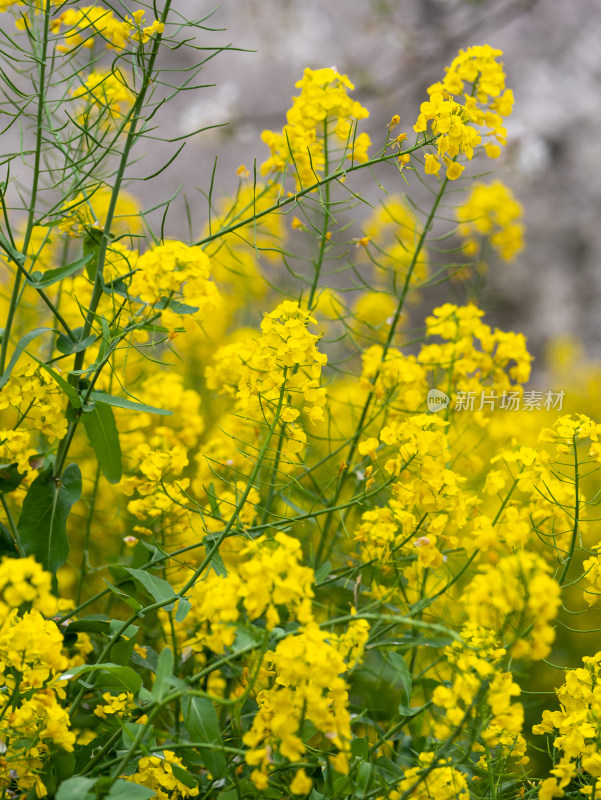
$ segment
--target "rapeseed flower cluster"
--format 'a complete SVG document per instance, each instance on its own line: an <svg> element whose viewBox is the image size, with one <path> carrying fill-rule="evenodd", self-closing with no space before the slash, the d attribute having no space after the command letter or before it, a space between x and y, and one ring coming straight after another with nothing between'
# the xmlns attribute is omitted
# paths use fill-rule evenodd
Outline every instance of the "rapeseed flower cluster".
<svg viewBox="0 0 601 800"><path fill-rule="evenodd" d="M513 103L513 92L505 87L505 74L502 62L497 60L502 54L501 50L485 45L463 49L446 70L445 79L428 87L429 100L421 104L419 117L413 129L418 133L426 133L429 129L435 137L436 154L428 153L425 157L425 174L436 174L444 163L448 180L457 180L466 168L457 160L460 155L471 161L477 148L486 140L483 149L488 157L497 158L500 154L500 147L506 143L506 131L503 119L511 114Z"/></svg>
<svg viewBox="0 0 601 800"><path fill-rule="evenodd" d="M506 794L521 792L527 757L517 673L550 656L564 599L594 606L601 589L601 560L594 532L601 426L572 409L555 421L541 407L509 413L489 407L488 398L525 401L532 359L523 335L490 327L476 303L445 303L432 310L418 334L407 303L454 269L439 258L444 236L425 249L439 206L426 213L395 194L351 232L335 192L349 188L352 173L311 197L284 194L277 184L289 166L304 188L337 168L366 161L369 139L355 128L368 111L348 95L354 86L334 69L306 70L282 133L264 132L271 153L260 184L241 165L234 199L214 202L198 243L146 239L141 206L133 197L75 169L67 196L0 243L13 274L22 260L29 273L13 293L0 291L0 302L10 311L23 296L0 357L8 371L0 397L0 491L6 523L0 529L0 546L24 557L0 561L0 792L8 796L124 795L135 783L157 798L289 796L451 799L485 795L502 774ZM143 97L102 66L104 45L121 61L134 49L137 86L162 25L137 11L123 19L96 6L72 6L50 23L62 53L90 55L95 73L72 72L86 138L82 164L120 126L136 140ZM479 150L496 157L512 101L497 50L484 46L463 51L431 91L415 128L438 149L425 155L428 172L444 167L452 180ZM560 761L540 788L542 800L565 792L569 780L581 780L585 796L599 778L595 697L599 660L594 658L559 691L562 710L544 718L541 730L560 733L554 745ZM497 184L477 185L455 215L470 257L483 236L507 258L521 242L520 208L509 192ZM72 547L68 561L51 576L29 554L30 540L41 533ZM36 500L35 470L52 466L57 474L43 489L54 505L34 520L18 515L22 499ZM291 242L315 235L314 275L295 270ZM81 469L83 491L72 510L60 472L74 460ZM284 263L290 282L287 300L271 292ZM407 138L387 136L379 162ZM416 156L390 153L395 174ZM258 317L252 302L264 297L272 311ZM428 404L430 390L449 401L437 410ZM468 395L484 395L488 401L471 410ZM39 329L42 343L23 337ZM355 278L344 282L347 261ZM597 396L598 375L587 390ZM332 267L336 288L326 285Z"/></svg>
<svg viewBox="0 0 601 800"><path fill-rule="evenodd" d="M549 800L564 797L569 784L577 786L579 793L587 797L594 797L601 789L601 751L599 747L601 739L601 676L600 672L601 653L597 652L594 656L582 658L583 666L565 671L565 682L555 691L561 708L556 711L545 710L542 715L542 721L533 727L533 734L549 734L553 736L553 754L556 758L555 764L550 771L552 776L540 781L538 800Z"/></svg>
<svg viewBox="0 0 601 800"><path fill-rule="evenodd" d="M482 565L478 573L464 589L461 600L470 622L491 631L496 631L505 648L516 658L542 659L548 655L555 636L554 629L551 624L560 605L560 586L551 575L551 569L539 555L527 551L522 551L502 558L495 564Z"/></svg>
<svg viewBox="0 0 601 800"><path fill-rule="evenodd" d="M266 652L265 659L274 681L273 686L260 692L257 697L259 708L251 728L242 738L249 749L246 755L246 762L255 768L251 774L254 785L260 790L267 788L270 764L277 764L282 758L292 763L301 760L306 750L301 734L304 721L310 721L322 738L322 746L337 748L335 752L327 756L335 770L344 774L348 771L351 732L349 711L347 707L348 687L342 675L349 669L345 660L352 653L353 662L359 661L366 638L366 628L360 621L358 628L341 641L337 636L331 644L329 635L314 623L307 623L295 636L288 636L278 644L275 651ZM290 788L293 793L308 794L311 789L311 782L304 773L297 774ZM349 650L347 643L349 637L357 643ZM340 641L342 645L341 653L336 646Z"/></svg>
<svg viewBox="0 0 601 800"><path fill-rule="evenodd" d="M172 751L165 748L163 751L140 759L135 773L126 778L134 784L145 786L155 791L153 797L159 800L169 800L174 797L185 798L198 796L199 790L197 786L192 788L177 777L177 770L185 771L182 760Z"/></svg>
<svg viewBox="0 0 601 800"><path fill-rule="evenodd" d="M0 740L4 744L0 764L0 790L8 791L16 778L23 790L34 789L37 797L44 797L49 793L39 775L47 756L58 749L71 753L77 740L71 728L69 717L63 703L65 692L56 678L76 661L65 652L62 632L54 621L43 616L55 614L58 608L66 604L51 593L51 575L43 570L32 557L24 559L5 558L0 561L0 689Z"/></svg>
<svg viewBox="0 0 601 800"><path fill-rule="evenodd" d="M23 359L17 366L0 393L0 462L7 465L15 463L20 473L24 474L30 471L38 453L42 452L46 443L51 445L65 435L67 423L64 415L65 409L64 395L48 373L43 370L35 361Z"/></svg>
<svg viewBox="0 0 601 800"><path fill-rule="evenodd" d="M526 743L522 734L524 711L521 703L513 701L521 694L520 686L514 681L511 672L503 670L502 664L507 652L500 644L495 631L470 623L461 630L463 643L455 642L444 650L452 672L452 680L447 684L436 687L432 696L434 704L444 710L444 716L435 723L435 735L443 741L459 728L481 717L482 721L470 746L474 753L484 753L488 749L497 748L502 759L510 758L521 765L527 763ZM481 767L486 765L487 755L482 755L479 760ZM482 705L486 706L486 712L482 714Z"/></svg>
<svg viewBox="0 0 601 800"><path fill-rule="evenodd" d="M286 300L272 312L265 315L261 324L261 334L221 348L215 355L213 364L206 369L207 387L236 398L236 410L260 424L266 420L270 424L277 412L282 438L282 466L293 465L306 446L307 436L301 422L303 413L311 424L324 420L323 409L326 402L326 390L320 384L321 371L328 357L317 349L319 335L309 332L308 325L316 323L311 314L297 303Z"/></svg>
<svg viewBox="0 0 601 800"><path fill-rule="evenodd" d="M239 552L239 563L231 568L225 577L211 572L205 580L196 584L190 594L192 609L185 623L186 628L197 627L195 635L186 642L193 651L202 652L203 646L219 653L232 644L236 634L236 623L245 617L253 622L264 617L267 630L271 630L284 619L292 619L304 624L313 620L312 604L314 577L313 570L301 564L302 554L300 543L296 539L278 532L272 540L264 536L248 543Z"/></svg>
<svg viewBox="0 0 601 800"><path fill-rule="evenodd" d="M330 134L334 135L347 154L347 158L359 164L368 160L367 150L371 142L366 132L358 134L356 129L358 121L369 116L369 112L357 101L351 99L347 93L355 88L348 77L339 73L333 68L311 69L306 67L303 78L294 85L302 90L300 95L293 98L293 104L287 113L287 124L280 133L267 130L263 132L261 138L270 148L271 156L261 167L262 174L282 173L287 169L294 170L298 187L313 183L318 180L326 165L327 146L325 142Z"/></svg>
<svg viewBox="0 0 601 800"><path fill-rule="evenodd" d="M67 53L80 47L91 49L98 40L102 41L107 49L118 52L125 50L131 41L145 43L156 33L163 33L164 24L155 19L150 25L144 25L144 10L134 11L131 18L119 19L111 10L97 6L91 5L77 8L69 8L51 22L52 33L57 33L64 27L64 44L55 46L58 52Z"/></svg>
<svg viewBox="0 0 601 800"><path fill-rule="evenodd" d="M454 767L450 759L441 758L434 761L434 754L430 752L423 752L418 755L416 767L407 768L403 779L391 793L388 797L392 800L398 800L402 797L409 797L413 800L431 800L435 798L442 800L465 800L469 795L467 780L463 772Z"/></svg>
<svg viewBox="0 0 601 800"><path fill-rule="evenodd" d="M511 190L500 181L495 181L489 184L476 183L471 190L464 204L455 208L455 215L459 224L458 233L463 241L463 250L469 256L474 256L478 252L479 242L483 239L487 239L492 247L504 261L512 261L523 248L523 237L524 227L521 222L523 211L521 204L517 202Z"/></svg>
<svg viewBox="0 0 601 800"><path fill-rule="evenodd" d="M129 87L127 80L121 71L96 70L90 73L80 86L72 91L72 99L81 101L77 104L79 108L77 119L80 124L91 129L98 127L104 130L110 130L116 127L125 126L128 115L135 101L135 95Z"/></svg>

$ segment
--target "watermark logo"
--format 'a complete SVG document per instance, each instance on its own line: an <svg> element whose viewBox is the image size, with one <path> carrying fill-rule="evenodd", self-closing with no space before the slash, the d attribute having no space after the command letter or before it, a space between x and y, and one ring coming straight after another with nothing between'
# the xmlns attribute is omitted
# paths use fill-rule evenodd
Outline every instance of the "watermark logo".
<svg viewBox="0 0 601 800"><path fill-rule="evenodd" d="M430 412L437 412L444 409L449 405L450 399L448 395L437 389L430 389L427 396L427 407Z"/></svg>
<svg viewBox="0 0 601 800"><path fill-rule="evenodd" d="M565 395L564 391L557 392L549 391L506 391L499 393L493 390L477 391L459 391L453 396L453 400L445 393L436 389L431 389L427 396L427 407L430 412L437 412L450 406L454 411L491 411L498 409L507 411L562 410Z"/></svg>

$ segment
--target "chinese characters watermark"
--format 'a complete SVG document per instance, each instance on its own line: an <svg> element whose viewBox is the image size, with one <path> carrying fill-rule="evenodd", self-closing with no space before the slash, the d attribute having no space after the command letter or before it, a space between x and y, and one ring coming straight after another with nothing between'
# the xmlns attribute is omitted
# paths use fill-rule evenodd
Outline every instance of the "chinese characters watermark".
<svg viewBox="0 0 601 800"><path fill-rule="evenodd" d="M445 393L436 389L432 389L428 392L427 401L428 411L437 412L449 406L456 411L491 411L498 409L509 411L562 410L565 392L541 391L532 390L528 391L509 391L497 392L493 390L471 391L460 391L455 394L451 404L451 398Z"/></svg>

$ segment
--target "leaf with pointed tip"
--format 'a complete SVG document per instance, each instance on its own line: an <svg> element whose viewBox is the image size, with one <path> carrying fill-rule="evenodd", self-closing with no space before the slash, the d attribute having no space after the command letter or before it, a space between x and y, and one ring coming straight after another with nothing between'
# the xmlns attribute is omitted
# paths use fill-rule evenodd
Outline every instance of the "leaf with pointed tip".
<svg viewBox="0 0 601 800"><path fill-rule="evenodd" d="M91 260L94 254L91 252L84 255L83 257L72 263L63 267L47 270L42 274L40 278L26 281L36 289L40 289L49 287L77 271Z"/></svg>
<svg viewBox="0 0 601 800"><path fill-rule="evenodd" d="M27 346L32 340L46 332L55 332L57 331L53 328L40 327L30 331L21 338L17 344L10 360L0 380L0 389L4 387L8 381L11 373L15 366L19 358Z"/></svg>
<svg viewBox="0 0 601 800"><path fill-rule="evenodd" d="M131 575L135 582L139 585L157 602L172 601L164 609L168 611L172 609L175 601L176 592L167 581L147 571L128 567L124 567L123 571Z"/></svg>
<svg viewBox="0 0 601 800"><path fill-rule="evenodd" d="M85 664L73 667L59 677L58 680L65 681L92 672L96 674L95 685L100 686L120 689L124 688L134 694L138 692L142 685L142 678L135 670L128 666L108 662L110 663L92 664Z"/></svg>
<svg viewBox="0 0 601 800"><path fill-rule="evenodd" d="M162 415L172 415L172 411L161 409L151 406L115 396L102 392L96 391L92 391L89 398L94 401L99 401L109 405L125 409L130 409L139 412L144 412Z"/></svg>
<svg viewBox="0 0 601 800"><path fill-rule="evenodd" d="M17 526L24 555L34 555L44 568L54 574L60 566L65 563L69 552L69 546L66 529L67 518L72 506L81 496L82 484L80 468L75 464L71 464L66 467L60 480L55 480L52 475L52 466L45 470L32 483L23 502L22 511Z"/></svg>
<svg viewBox="0 0 601 800"><path fill-rule="evenodd" d="M224 753L214 747L222 745L221 735L218 717L212 702L208 698L191 695L185 695L182 699L182 710L185 727L201 752L204 761L212 776L217 779L223 777L226 771L226 763ZM201 743L212 744L213 748L203 749Z"/></svg>
<svg viewBox="0 0 601 800"><path fill-rule="evenodd" d="M96 402L95 407L88 413L84 413L81 418L87 435L94 450L103 473L110 483L119 483L122 473L122 458L118 432L111 406L101 402Z"/></svg>

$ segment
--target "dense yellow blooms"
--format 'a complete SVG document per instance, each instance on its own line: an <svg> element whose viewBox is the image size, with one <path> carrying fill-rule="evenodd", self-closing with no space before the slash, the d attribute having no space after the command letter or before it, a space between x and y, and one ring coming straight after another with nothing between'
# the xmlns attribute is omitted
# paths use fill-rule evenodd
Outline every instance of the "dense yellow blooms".
<svg viewBox="0 0 601 800"><path fill-rule="evenodd" d="M184 627L200 626L187 643L194 650L200 651L204 645L217 652L232 644L236 633L235 623L240 619L242 608L250 620L256 620L264 616L267 629L272 630L280 621L280 609L285 608L288 615L302 623L308 623L312 618L311 600L314 595L312 587L314 580L313 570L301 564L302 553L300 544L296 539L278 532L273 539L262 537L245 545L240 552L240 563L236 569L232 568L227 576L223 577L210 573L205 580L198 582L190 592L191 610Z"/></svg>
<svg viewBox="0 0 601 800"><path fill-rule="evenodd" d="M600 671L601 653L597 652L593 657L583 657L583 667L566 670L564 683L555 691L561 708L556 711L543 710L542 722L533 727L533 734L552 734L554 753L558 758L550 771L552 776L541 781L538 796L540 800L564 797L566 788L572 779L579 781L581 794L591 797L601 789L601 753L599 746L601 739L601 675Z"/></svg>
<svg viewBox="0 0 601 800"><path fill-rule="evenodd" d="M156 800L169 800L173 797L184 798L199 796L199 787L190 788L175 776L173 766L185 769L182 760L172 751L164 749L160 755L152 755L139 759L137 771L126 779L135 784L142 785L154 790Z"/></svg>
<svg viewBox="0 0 601 800"><path fill-rule="evenodd" d="M57 321L26 280L7 355L12 371L0 394L0 488L6 515L0 545L27 554L28 519L19 518L18 508L39 467L76 461L83 475L83 496L66 521L71 556L54 581L30 556L0 561L0 795L55 796L70 764L102 794L107 762L115 779L146 787L159 800L204 796L369 796L379 800L453 800L487 794L483 778L503 775L502 793L518 796L527 759L517 671L550 657L563 602L594 606L601 591L601 552L595 528L601 425L573 409L559 417L526 389L532 360L523 335L491 327L476 304L443 302L422 321L407 304L455 267L441 263L443 234L427 252L424 245L447 200L429 213L392 194L367 220L352 227L333 192L351 187L340 174L323 195L287 194L277 182L293 171L302 187L367 159L369 139L356 128L368 111L349 96L353 84L334 69L306 70L282 131L262 134L271 152L260 184L241 165L234 199L212 201L209 221L199 226L200 244L148 239L140 202L120 191L108 231L113 189L93 174L75 181L40 224L17 229L27 269L46 272L106 250L103 272L94 258L46 289L65 322ZM407 134L391 138L399 114L389 124L381 160L391 151L395 174L423 156L426 172L455 180L472 157L499 155L512 102L498 50L485 46L462 51L422 106L413 153L399 152ZM93 73L75 71L66 92L88 134L81 164L127 120L141 75L163 25L134 10L127 18L93 5L61 8L50 27L60 54L90 57ZM552 732L559 761L540 788L541 800L561 795L573 779L589 796L601 775L598 656L566 674L559 710L545 715L539 732ZM468 257L484 238L506 259L522 246L521 208L505 186L477 184L454 215ZM306 243L315 234L314 276L297 273L289 241ZM39 324L52 333L13 363L14 343ZM41 356L90 403L81 413L70 387L55 381L28 353ZM56 333L66 324L90 337L76 356ZM96 461L103 446L118 456L118 483ZM588 374L587 391L599 413L599 373ZM82 414L105 411L96 440ZM127 58L137 66L131 85L115 68ZM14 274L18 257L4 241L6 274ZM105 45L116 59L113 72L104 72ZM11 289L6 283L0 301L8 309ZM291 281L278 296L284 266ZM494 396L507 403L494 410L486 404ZM265 295L269 314L252 304Z"/></svg>
<svg viewBox="0 0 601 800"><path fill-rule="evenodd" d="M300 95L293 98L293 105L287 113L287 124L280 133L267 130L262 133L262 139L270 148L271 156L261 167L262 175L271 172L281 173L286 170L294 172L298 186L311 184L318 180L325 167L326 159L326 148L324 140L333 134L347 154L347 158L359 163L367 161L367 150L371 141L366 133L357 134L356 129L357 122L369 115L368 111L356 101L351 99L347 92L355 88L346 75L341 75L334 68L311 69L306 67L303 78L294 85L302 90Z"/></svg>
<svg viewBox="0 0 601 800"><path fill-rule="evenodd" d="M551 568L536 554L525 550L502 558L494 565L483 565L477 574L464 589L461 599L470 622L497 633L514 658L528 658L539 660L547 656L555 637L554 628L550 625L560 605L560 585L550 576Z"/></svg>
<svg viewBox="0 0 601 800"><path fill-rule="evenodd" d="M288 636L264 656L274 678L273 686L260 692L257 697L259 708L251 728L243 737L244 743L250 748L246 754L246 762L255 768L250 776L259 790L267 788L271 754L276 751L284 758L293 762L302 758L306 748L299 734L302 719L310 720L323 738L323 748L335 747L337 751L329 756L329 761L338 772L347 773L350 748L350 717L347 707L348 687L342 676L354 662L360 659L368 635L364 621L358 621L349 625L349 633L342 637L332 637L313 622L303 626L298 634ZM310 792L310 781L291 785L292 792L302 789ZM349 666L344 659L352 659ZM349 649L349 640L355 642Z"/></svg>
<svg viewBox="0 0 601 800"><path fill-rule="evenodd" d="M437 336L444 340L442 344L423 344L417 360L427 368L442 372L440 382L436 382L437 387L450 395L456 393L453 405L457 407L460 392L464 399L470 391L481 393L483 387L500 394L513 390L519 390L521 385L529 380L532 358L527 349L524 335L491 328L480 320L484 313L473 304L461 307L448 303L434 309L432 315L426 318L426 337ZM476 412L481 412L482 408L470 408Z"/></svg>
<svg viewBox="0 0 601 800"><path fill-rule="evenodd" d="M143 24L144 10L133 11L133 18L127 17L123 20L116 17L112 11L102 7L94 5L68 9L52 21L51 27L52 33L57 33L64 27L64 44L55 47L59 52L67 53L79 47L91 49L97 41L102 41L109 50L120 51L126 49L131 41L145 43L156 33L162 33L165 25L157 20L147 26Z"/></svg>
<svg viewBox="0 0 601 800"><path fill-rule="evenodd" d="M444 710L444 714L434 725L435 734L441 741L452 735L455 729L470 725L469 720L475 720L482 711L482 703L486 703L487 711L471 747L474 753L483 752L486 748L498 750L494 757L510 758L521 764L527 763L528 759L525 755L526 744L521 732L525 714L520 703L512 700L520 695L520 687L513 681L511 673L503 670L501 664L507 651L499 643L496 631L480 627L476 624L467 624L461 632L464 643L455 642L444 650L453 672L452 684L436 686L432 697L434 704ZM486 755L480 757L480 766L486 766Z"/></svg>
<svg viewBox="0 0 601 800"><path fill-rule="evenodd" d="M56 751L57 747L69 752L74 750L75 736L70 727L69 715L63 705L64 691L57 683L57 677L75 662L65 654L62 632L54 621L46 619L42 614L52 614L65 605L51 594L51 575L44 571L32 557L20 559L3 558L0 564L0 683L4 688L0 695L0 739L4 745L0 762L0 790L7 791L16 776L23 789L35 788L38 797L46 796L47 791L38 775L49 753Z"/></svg>
<svg viewBox="0 0 601 800"><path fill-rule="evenodd" d="M390 795L391 800L396 800L402 796L415 800L465 800L469 796L467 780L463 773L451 765L450 759L441 759L433 766L434 754L430 752L424 752L419 754L417 766L406 769L404 779L397 785L397 790ZM424 779L420 778L423 774L427 775Z"/></svg>
<svg viewBox="0 0 601 800"><path fill-rule="evenodd" d="M447 69L444 80L428 87L429 100L423 103L414 130L419 133L426 133L429 127L435 137L436 155L430 153L426 157L426 174L437 174L442 161L446 167L446 177L450 180L456 180L462 173L465 167L456 160L460 155L471 161L477 148L486 140L482 147L488 157L495 158L500 154L500 146L506 144L506 132L503 118L510 115L513 103L513 93L505 87L505 75L502 63L497 58L503 54L501 50L486 45L467 48L458 55Z"/></svg>
<svg viewBox="0 0 601 800"><path fill-rule="evenodd" d="M9 380L0 393L0 462L4 464L16 463L19 471L25 473L31 471L31 463L38 453L43 452L47 444L53 444L67 432L67 422L64 415L65 409L65 400L64 395L51 376L32 360L23 357L18 363Z"/></svg>
<svg viewBox="0 0 601 800"><path fill-rule="evenodd" d="M326 391L320 384L322 366L327 362L327 356L316 348L320 337L308 331L308 325L315 322L308 311L293 301L284 301L272 312L265 315L261 325L261 336L221 348L215 355L214 363L206 369L207 387L237 397L236 408L258 422L270 421L278 408L282 434L285 445L283 464L292 463L295 457L304 450L307 438L300 424L301 412L306 414L310 423L323 421L323 407L326 401Z"/></svg>
<svg viewBox="0 0 601 800"><path fill-rule="evenodd" d="M79 101L78 121L83 125L90 128L97 126L106 129L122 125L125 121L135 101L135 96L129 87L126 79L121 71L92 71L82 85L72 91L72 98Z"/></svg>
<svg viewBox="0 0 601 800"><path fill-rule="evenodd" d="M523 212L522 206L515 199L512 191L499 180L489 184L476 183L470 192L466 201L455 209L456 218L459 223L458 232L463 241L463 250L470 257L477 253L480 239L487 238L493 248L504 261L512 261L522 248L524 227L521 223Z"/></svg>

